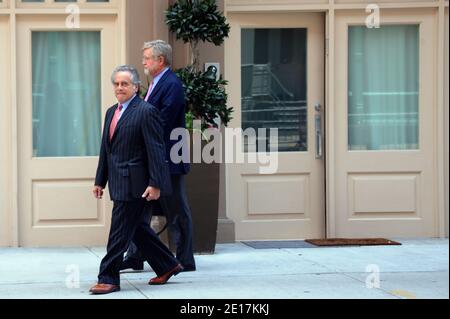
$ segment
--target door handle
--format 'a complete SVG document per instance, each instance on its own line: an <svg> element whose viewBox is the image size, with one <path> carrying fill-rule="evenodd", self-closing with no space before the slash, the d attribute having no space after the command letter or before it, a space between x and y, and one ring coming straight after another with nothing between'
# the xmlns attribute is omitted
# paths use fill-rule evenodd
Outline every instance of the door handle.
<svg viewBox="0 0 450 319"><path fill-rule="evenodd" d="M316 110L315 117L315 131L316 151L316 156L315 154L316 159L322 159L323 157L323 144L322 123L322 108L320 103L315 104L315 112Z"/></svg>

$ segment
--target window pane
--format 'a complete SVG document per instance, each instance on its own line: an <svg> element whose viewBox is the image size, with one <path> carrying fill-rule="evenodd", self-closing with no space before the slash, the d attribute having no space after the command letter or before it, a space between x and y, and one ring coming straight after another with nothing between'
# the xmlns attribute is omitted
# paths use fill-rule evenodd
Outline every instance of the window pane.
<svg viewBox="0 0 450 319"><path fill-rule="evenodd" d="M419 25L396 25L394 26L383 26L378 29L371 29L361 26L355 26L349 27L349 53L348 112L349 150L361 150L418 149L418 135L419 71Z"/></svg>
<svg viewBox="0 0 450 319"><path fill-rule="evenodd" d="M307 111L306 56L307 30L302 28L290 29L243 29L241 35L241 58L242 64L241 68L242 90L242 129L254 128L257 132L259 128L267 128L267 136L270 128L278 128L279 139L278 144L279 151L307 151ZM246 139L244 145L244 151L260 150ZM266 145L266 149L269 150L269 138L265 136L258 136Z"/></svg>
<svg viewBox="0 0 450 319"><path fill-rule="evenodd" d="M33 32L32 36L33 120L33 155L39 157L90 156L98 155L100 141L101 107L100 32Z"/></svg>

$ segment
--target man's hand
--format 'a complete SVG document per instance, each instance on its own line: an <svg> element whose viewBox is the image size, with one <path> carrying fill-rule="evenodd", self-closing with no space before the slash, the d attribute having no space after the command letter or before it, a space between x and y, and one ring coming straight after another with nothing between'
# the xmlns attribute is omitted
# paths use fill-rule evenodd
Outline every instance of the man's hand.
<svg viewBox="0 0 450 319"><path fill-rule="evenodd" d="M93 190L93 194L95 198L100 199L102 199L103 193L103 188L99 186L94 186Z"/></svg>
<svg viewBox="0 0 450 319"><path fill-rule="evenodd" d="M160 189L153 187L149 186L147 188L142 196L142 198L146 198L147 201L156 200L158 200L160 196Z"/></svg>

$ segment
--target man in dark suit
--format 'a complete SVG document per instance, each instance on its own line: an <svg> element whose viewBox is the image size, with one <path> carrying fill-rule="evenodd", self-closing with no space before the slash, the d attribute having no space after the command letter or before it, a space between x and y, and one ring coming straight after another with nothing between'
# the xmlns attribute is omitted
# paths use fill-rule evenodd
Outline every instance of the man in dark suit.
<svg viewBox="0 0 450 319"><path fill-rule="evenodd" d="M99 199L103 197L103 191L108 181L110 196L114 203L106 255L101 262L98 278L98 283L89 290L94 294L105 294L120 290L120 270L124 253L132 240L137 246L145 259L151 265L157 276L149 281L149 284L164 284L171 276L180 273L182 267L145 221L146 217L146 207L150 201L157 200L161 194L170 192L170 182L167 164L165 160L165 149L162 134L161 119L157 109L140 99L136 94L139 83L139 77L136 69L130 66L120 66L115 69L111 78L118 103L107 110L106 115L99 160L93 192L95 197Z"/></svg>
<svg viewBox="0 0 450 319"><path fill-rule="evenodd" d="M163 212L167 219L169 234L176 247L176 256L183 266L185 271L195 271L196 267L193 252L193 230L191 213L185 188L184 177L189 171L189 162L176 163L171 159L170 152L173 145L178 144L181 140L181 136L176 140L170 140L170 133L177 128L185 128L185 102L184 93L181 81L170 68L172 61L172 47L161 39L144 43L143 52L143 62L145 73L150 76L152 80L146 95L145 100L158 109L161 113L164 131L164 141L166 146L165 157L169 164L173 191L171 195L161 196L159 203ZM123 264L122 269L132 268L136 270L143 269L143 261L135 245L131 244ZM181 158L187 154L178 154Z"/></svg>

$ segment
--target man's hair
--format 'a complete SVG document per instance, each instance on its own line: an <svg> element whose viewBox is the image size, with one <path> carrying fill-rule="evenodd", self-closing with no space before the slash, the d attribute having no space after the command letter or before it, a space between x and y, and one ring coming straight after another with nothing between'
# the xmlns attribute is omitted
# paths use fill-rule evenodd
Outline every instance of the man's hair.
<svg viewBox="0 0 450 319"><path fill-rule="evenodd" d="M162 56L164 59L166 67L167 66L171 66L172 62L172 48L169 44L162 40L153 40L155 41L145 42L142 50L151 49L152 49L153 55L154 58Z"/></svg>
<svg viewBox="0 0 450 319"><path fill-rule="evenodd" d="M111 82L114 84L116 74L120 72L126 72L130 73L131 77L131 80L134 85L139 86L141 82L137 71L133 66L129 65L119 65L121 66L117 66L114 70L111 77Z"/></svg>

